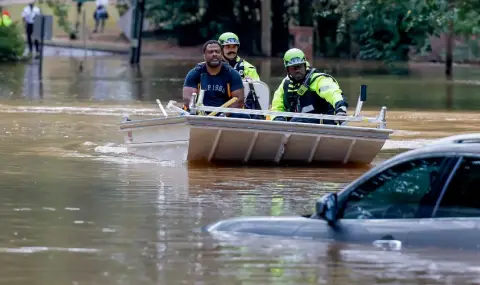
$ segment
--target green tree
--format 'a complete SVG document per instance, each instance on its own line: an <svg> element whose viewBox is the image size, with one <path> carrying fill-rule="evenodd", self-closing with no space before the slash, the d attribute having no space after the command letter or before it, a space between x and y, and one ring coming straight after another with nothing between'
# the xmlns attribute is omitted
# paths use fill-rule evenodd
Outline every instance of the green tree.
<svg viewBox="0 0 480 285"><path fill-rule="evenodd" d="M22 33L16 24L13 24L7 27L5 26L0 26L0 61L16 61L23 55L25 47L23 38Z"/></svg>
<svg viewBox="0 0 480 285"><path fill-rule="evenodd" d="M55 16L59 27L61 27L64 32L68 35L72 35L76 33L76 32L69 20L68 15L69 10L71 6L67 2L58 0L46 0L45 2L52 11L54 16Z"/></svg>
<svg viewBox="0 0 480 285"><path fill-rule="evenodd" d="M241 50L242 54L255 54L259 53L260 39L261 39L259 14L260 4L260 0L206 0L202 1L203 5L200 5L198 0L152 0L146 2L146 16L159 26L164 31L171 31L177 39L179 45L197 45L202 43L209 39L216 39L222 32L229 31L236 33L240 38L242 45Z"/></svg>
<svg viewBox="0 0 480 285"><path fill-rule="evenodd" d="M480 34L480 1L476 0L459 0L452 3L454 6L455 17L454 20L454 30L457 35L462 35L467 37Z"/></svg>
<svg viewBox="0 0 480 285"><path fill-rule="evenodd" d="M409 52L412 47L416 48L422 52L429 49L429 36L436 35L445 30L446 23L453 16L446 1L422 0L399 1L391 0L361 0L353 5L352 11L358 13L358 17L354 22L354 28L355 40L360 45L359 59L365 59L384 60L388 62L408 60L408 56Z"/></svg>

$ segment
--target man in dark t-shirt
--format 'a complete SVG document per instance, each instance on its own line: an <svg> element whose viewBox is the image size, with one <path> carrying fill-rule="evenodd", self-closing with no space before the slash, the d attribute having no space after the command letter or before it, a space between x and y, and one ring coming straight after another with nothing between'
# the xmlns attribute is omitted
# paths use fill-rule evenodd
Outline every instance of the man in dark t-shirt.
<svg viewBox="0 0 480 285"><path fill-rule="evenodd" d="M233 97L237 97L239 99L229 107L232 108L243 108L244 100L244 94L243 83L240 74L226 63L222 62L222 55L221 46L218 41L211 40L204 43L203 50L205 62L200 63L188 72L183 87L183 94L184 108L187 109L193 92L199 94L201 88L204 92L203 104L206 106L219 107L225 103ZM234 117L249 118L249 115L235 114L225 114L228 116Z"/></svg>

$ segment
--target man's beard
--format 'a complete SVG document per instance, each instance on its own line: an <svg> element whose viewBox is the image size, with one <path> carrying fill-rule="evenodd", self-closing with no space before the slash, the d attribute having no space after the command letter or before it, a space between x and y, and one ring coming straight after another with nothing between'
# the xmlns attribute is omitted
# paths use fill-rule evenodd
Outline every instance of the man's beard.
<svg viewBox="0 0 480 285"><path fill-rule="evenodd" d="M292 76L293 79L298 82L302 81L305 77L303 74L296 74Z"/></svg>
<svg viewBox="0 0 480 285"><path fill-rule="evenodd" d="M213 60L209 62L206 62L206 64L210 67L214 68L219 66L221 64L221 60L217 59L216 62Z"/></svg>

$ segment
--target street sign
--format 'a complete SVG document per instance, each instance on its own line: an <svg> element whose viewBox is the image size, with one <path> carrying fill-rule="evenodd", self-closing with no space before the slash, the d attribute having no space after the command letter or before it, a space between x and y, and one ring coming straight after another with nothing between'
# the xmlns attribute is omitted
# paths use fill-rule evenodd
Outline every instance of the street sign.
<svg viewBox="0 0 480 285"><path fill-rule="evenodd" d="M53 16L51 15L43 15L41 16L36 16L35 19L34 25L33 36L38 39L41 40L41 26L42 16L45 18L44 29L44 40L52 40L53 34Z"/></svg>

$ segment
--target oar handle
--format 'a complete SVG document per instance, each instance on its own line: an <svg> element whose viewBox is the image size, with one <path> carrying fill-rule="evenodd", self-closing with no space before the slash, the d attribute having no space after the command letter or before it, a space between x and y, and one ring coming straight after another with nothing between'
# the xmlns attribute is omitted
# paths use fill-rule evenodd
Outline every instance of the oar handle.
<svg viewBox="0 0 480 285"><path fill-rule="evenodd" d="M221 107L225 108L229 106L238 100L238 98L236 97L231 98L229 101L228 101L222 105L219 107ZM216 112L212 112L207 116L214 116L218 113Z"/></svg>

